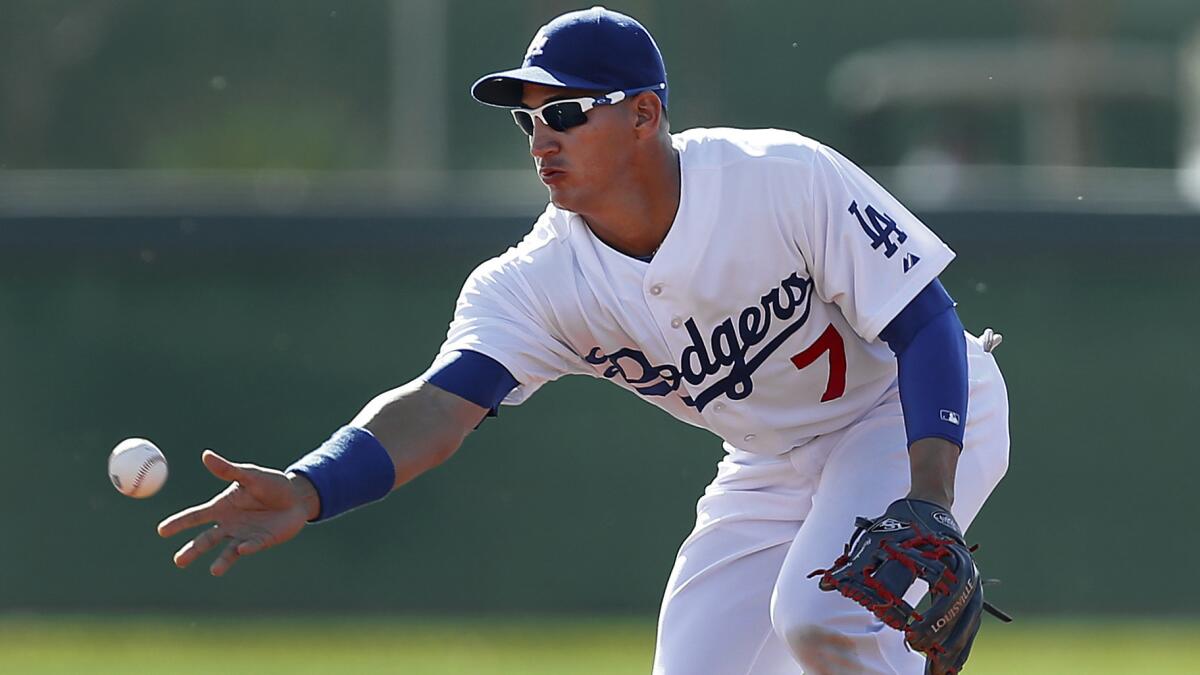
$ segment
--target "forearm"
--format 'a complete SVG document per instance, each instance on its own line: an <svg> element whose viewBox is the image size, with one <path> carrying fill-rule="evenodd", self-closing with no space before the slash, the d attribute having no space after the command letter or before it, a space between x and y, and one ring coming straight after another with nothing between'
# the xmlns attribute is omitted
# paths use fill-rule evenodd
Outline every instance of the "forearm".
<svg viewBox="0 0 1200 675"><path fill-rule="evenodd" d="M421 380L416 380L403 386L381 394L368 403L350 424L370 431L389 454L395 469L395 487L405 484L421 474L441 464L454 454L468 433L476 427L487 413L486 409Z"/></svg>
<svg viewBox="0 0 1200 675"><path fill-rule="evenodd" d="M911 488L907 498L926 500L948 508L953 505L955 476L960 449L956 444L941 438L930 437L916 440L909 448L911 479Z"/></svg>

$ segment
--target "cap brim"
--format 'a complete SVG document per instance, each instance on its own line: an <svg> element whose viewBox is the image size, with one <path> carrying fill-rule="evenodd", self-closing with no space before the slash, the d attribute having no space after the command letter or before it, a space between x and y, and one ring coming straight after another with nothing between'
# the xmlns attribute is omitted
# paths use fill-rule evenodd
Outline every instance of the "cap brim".
<svg viewBox="0 0 1200 675"><path fill-rule="evenodd" d="M606 90L605 85L559 73L554 73L538 66L529 66L486 75L476 81L471 88L471 94L476 100L489 105L508 108L520 107L523 93L523 83L530 83L550 86L597 90Z"/></svg>

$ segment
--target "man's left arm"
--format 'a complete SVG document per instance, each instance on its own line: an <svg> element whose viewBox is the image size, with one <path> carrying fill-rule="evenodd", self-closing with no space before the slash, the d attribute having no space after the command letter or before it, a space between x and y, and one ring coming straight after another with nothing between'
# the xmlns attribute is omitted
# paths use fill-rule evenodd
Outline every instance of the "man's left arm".
<svg viewBox="0 0 1200 675"><path fill-rule="evenodd" d="M966 346L962 325L954 308L954 301L935 278L879 333L897 357L900 393L909 450L912 482L908 498L931 502L947 508L952 507L954 496L954 478L966 424L968 396Z"/></svg>

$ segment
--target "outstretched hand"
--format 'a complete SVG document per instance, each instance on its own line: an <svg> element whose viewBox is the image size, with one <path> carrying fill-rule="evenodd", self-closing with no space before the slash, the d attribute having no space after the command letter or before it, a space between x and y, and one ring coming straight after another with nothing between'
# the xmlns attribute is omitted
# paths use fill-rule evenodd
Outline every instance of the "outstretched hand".
<svg viewBox="0 0 1200 675"><path fill-rule="evenodd" d="M175 552L174 561L180 568L186 567L207 551L223 543L225 547L210 567L210 574L221 577L242 556L253 554L290 540L301 530L309 519L316 516L317 505L315 492L304 478L292 478L280 471L251 464L232 463L211 450L204 450L201 461L213 475L232 484L207 502L183 510L163 520L156 529L161 537L170 537L187 529L210 523L215 523Z"/></svg>

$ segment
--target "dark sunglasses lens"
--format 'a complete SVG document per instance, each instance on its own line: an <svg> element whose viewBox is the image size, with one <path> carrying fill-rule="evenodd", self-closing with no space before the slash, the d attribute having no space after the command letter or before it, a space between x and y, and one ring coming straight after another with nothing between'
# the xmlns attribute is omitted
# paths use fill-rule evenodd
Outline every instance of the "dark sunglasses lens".
<svg viewBox="0 0 1200 675"><path fill-rule="evenodd" d="M585 123L587 119L581 105L577 102L564 102L546 108L543 112L543 116L551 128L560 132Z"/></svg>
<svg viewBox="0 0 1200 675"><path fill-rule="evenodd" d="M513 116L516 123L527 135L532 135L534 128L534 122L531 115L522 111L512 111Z"/></svg>

